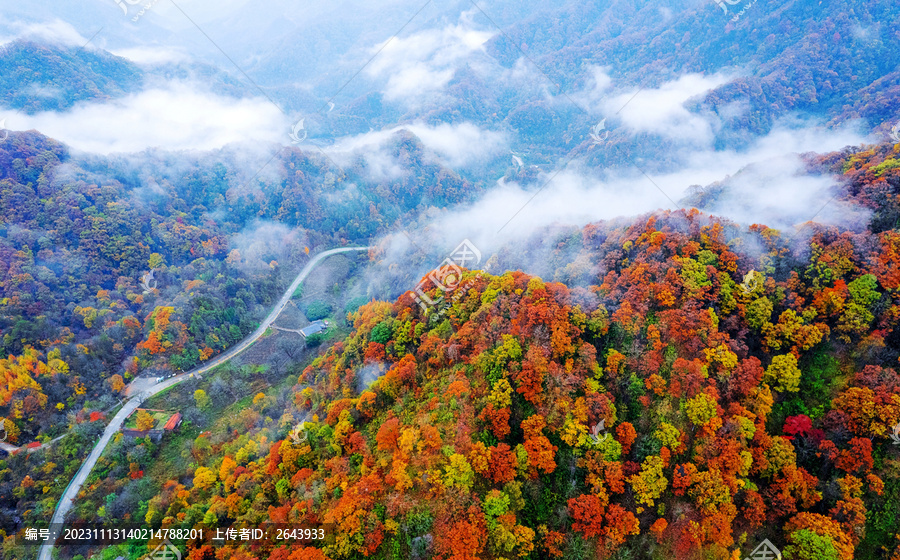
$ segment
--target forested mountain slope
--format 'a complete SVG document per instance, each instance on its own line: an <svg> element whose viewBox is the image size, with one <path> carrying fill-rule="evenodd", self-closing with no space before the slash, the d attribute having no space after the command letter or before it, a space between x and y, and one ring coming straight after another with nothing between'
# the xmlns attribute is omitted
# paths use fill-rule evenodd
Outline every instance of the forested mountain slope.
<svg viewBox="0 0 900 560"><path fill-rule="evenodd" d="M874 126L900 118L896 98L900 91L900 72L889 54L900 50L900 39L895 32L900 16L894 3L882 0L862 4L848 0L820 3L795 0L769 5L755 4L735 22L730 20L751 1L726 4L727 12L712 2L661 2L617 0L602 4L577 3L543 13L515 25L492 41L490 52L509 65L519 58L524 44L528 56L548 72L564 91L578 85L579 69L590 63L609 68L610 74L649 88L673 77L666 69L677 69L681 72L735 72L741 74L698 100L694 110L720 112L737 101L748 105L746 113L728 125L729 132L763 133L769 130L775 119L793 111L822 117L833 122L862 117Z"/></svg>
<svg viewBox="0 0 900 560"><path fill-rule="evenodd" d="M143 82L143 71L130 61L101 50L40 44L28 41L14 41L0 47L0 87L3 93L0 97L4 106L22 110L27 113L65 110L82 101L91 100L107 100L138 91Z"/></svg>
<svg viewBox="0 0 900 560"><path fill-rule="evenodd" d="M533 558L741 558L767 537L791 559L820 558L899 558L900 456L889 435L900 419L898 319L900 310L900 236L894 229L860 235L808 223L805 235L790 238L759 224L748 229L693 210L655 213L627 225L599 223L584 227L578 240L588 286L571 288L521 273L465 272L461 297L423 311L408 292L393 303L372 302L353 314L354 331L305 369L288 411L276 410L261 396L239 421L242 430L218 437L190 476L157 482L166 490L138 513L157 523L282 522L324 524L332 535L316 548L229 549L233 558ZM834 157L862 188L865 173L894 159L896 152L871 151ZM191 542L191 558L212 558L213 548ZM286 437L294 419L305 419L301 441ZM264 417L283 413L277 424Z"/></svg>
<svg viewBox="0 0 900 560"><path fill-rule="evenodd" d="M393 143L393 152L407 163L402 178L368 180L364 162L348 167L348 176L338 177L327 158L287 149L278 163L290 171L281 182L240 176L232 167L210 163L208 156L150 152L134 157L71 156L67 147L35 132L13 133L0 147L0 351L10 362L1 368L6 379L0 399L0 415L16 426L10 443L28 443L40 435L56 436L88 402L90 410L106 409L116 401L124 381L149 370L154 375L189 369L228 347L254 329L266 306L284 288L306 261L311 248L361 242L405 217L434 205L443 206L472 198L475 187L433 161L413 135L398 132ZM333 192L338 180L346 181L343 192ZM418 181L427 179L428 188L420 189Z"/></svg>
<svg viewBox="0 0 900 560"><path fill-rule="evenodd" d="M763 538L777 544L787 560L900 559L900 314L900 143L872 144L900 131L900 11L895 0L852 1L660 0L455 2L422 6L395 0L390 18L365 22L381 5L331 20L336 6L299 6L280 0L264 9L243 0L176 23L205 45L189 54L153 42L174 32L150 23L165 10L149 12L129 59L107 52L104 35L84 25L86 9L69 0L59 13L77 13L80 24L0 25L20 38L55 34L65 45L13 39L0 50L0 292L0 428L10 446L37 445L68 434L52 446L0 458L0 557L15 556L13 532L49 521L59 496L134 378L172 375L210 360L249 334L310 256L327 247L373 245L367 269L343 261L343 277L322 275L317 287L354 304L307 303L297 290L287 329L270 334L242 358L160 397L184 422L160 441L114 437L82 488L68 521L191 528L270 521L327 528L328 538L308 546L183 543L191 560L486 559L744 559ZM410 290L454 236L485 239L483 270L465 270L457 292L432 291L435 307L420 306ZM102 155L81 152L73 138L99 114L112 116ZM116 548L67 547L60 556L142 557L147 543L133 541ZM741 190L758 204L741 224L726 219ZM177 145L214 147L208 151L161 149L178 129L198 133ZM300 329L312 318L330 319L328 333L301 338ZM773 218L775 206L801 207L799 221ZM503 213L518 221L500 233L488 223ZM640 199L638 181L669 199ZM815 209L796 203L811 182ZM136 9L104 0L115 17ZM171 104L156 126L159 99Z"/></svg>

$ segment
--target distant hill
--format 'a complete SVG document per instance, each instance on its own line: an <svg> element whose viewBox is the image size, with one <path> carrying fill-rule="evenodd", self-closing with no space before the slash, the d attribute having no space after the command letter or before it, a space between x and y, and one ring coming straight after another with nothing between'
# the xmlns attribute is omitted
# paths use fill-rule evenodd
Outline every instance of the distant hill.
<svg viewBox="0 0 900 560"><path fill-rule="evenodd" d="M113 99L138 91L143 83L143 74L138 66L124 58L113 55L105 51L91 48L80 49L60 46L39 44L27 41L16 41L4 46L0 51L0 101L3 105L29 113L53 110L64 110L81 101Z"/></svg>
<svg viewBox="0 0 900 560"><path fill-rule="evenodd" d="M900 38L892 31L900 26L900 8L886 0L862 3L845 0L821 4L796 0L770 5L748 0L730 7L727 14L713 2L618 0L605 4L575 2L516 7L504 4L486 12L503 27L487 44L486 52L474 52L457 70L441 94L415 108L381 98L379 81L363 72L348 83L338 110L317 125L334 135L353 134L395 123L424 119L429 122L469 120L484 126L515 131L520 137L520 147L551 160L583 143L592 120L564 98L587 87L589 64L606 68L619 88L654 88L687 72L732 74L735 78L690 102L689 110L721 119L722 127L716 131L716 148L739 148L771 130L776 120L789 114L812 117L829 125L860 118L872 129L900 119L900 69L892 62L900 48ZM233 96L257 95L259 91L230 65L214 69L204 63L182 63L143 67L100 50L54 47L19 41L0 50L0 99L10 107L32 111L66 108L84 99L112 99L137 90L151 76L168 79L197 78L214 84L217 90ZM288 32L292 25L309 26L300 20L274 26L269 37L259 38L261 53L240 64L285 110L315 113L366 60L349 55L328 64L342 47L313 40L324 31L312 28L305 37ZM524 86L502 74L525 54L527 71L533 74L532 60L546 76ZM665 160L666 142L634 142L629 149L631 156ZM594 164L619 164L620 160L592 154ZM628 142L623 133L612 131L611 142ZM492 24L479 15L477 27L491 30ZM432 30L444 23L423 14ZM227 28L238 23L231 19L220 23ZM737 22L730 20L746 7Z"/></svg>
<svg viewBox="0 0 900 560"><path fill-rule="evenodd" d="M793 1L755 4L750 0L729 7L728 15L712 2L616 0L604 5L575 2L516 24L494 38L487 51L508 66L522 56L520 48L566 91L578 87L584 64L606 66L612 76L642 87L653 87L684 72L736 71L743 74L698 100L692 110L719 112L734 102L749 103L749 111L727 123L727 128L719 133L724 141L745 138L743 131L756 135L769 131L775 119L793 110L835 122L862 117L872 127L900 117L900 73L895 54L900 51L900 6L885 0L864 3L847 0L828 2ZM752 4L736 23L729 20L748 4Z"/></svg>

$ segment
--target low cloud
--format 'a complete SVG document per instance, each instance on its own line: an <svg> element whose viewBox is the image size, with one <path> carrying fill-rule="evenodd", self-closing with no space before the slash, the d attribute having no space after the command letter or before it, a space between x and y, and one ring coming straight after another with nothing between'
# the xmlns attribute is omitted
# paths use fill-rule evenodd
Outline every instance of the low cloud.
<svg viewBox="0 0 900 560"><path fill-rule="evenodd" d="M705 115L699 115L686 109L686 102L697 96L702 95L728 82L731 78L721 74L706 76L698 74L688 74L663 84L658 88L652 88L628 91L612 96L603 103L603 113L608 116L615 116L625 126L635 132L647 132L678 141L688 141L708 146L713 142L718 126L718 122Z"/></svg>
<svg viewBox="0 0 900 560"><path fill-rule="evenodd" d="M508 150L509 142L506 134L481 128L471 123L429 125L419 122L380 131L374 131L360 135L343 138L325 150L331 157L343 165L353 159L360 157L365 159L371 180L385 180L398 178L407 172L390 151L391 140L398 133L405 130L414 134L442 165L457 169L480 165Z"/></svg>
<svg viewBox="0 0 900 560"><path fill-rule="evenodd" d="M31 115L20 115L6 123L9 128L17 130L36 129L81 151L103 154L118 152L136 152L151 148L160 148L168 150L211 150L230 143L248 140L284 142L284 117L278 109L266 100L259 98L237 100L216 95L199 85L182 82L172 82L163 87L151 89L110 102L100 103L93 102L81 103L66 112L44 112Z"/></svg>
<svg viewBox="0 0 900 560"><path fill-rule="evenodd" d="M361 392L368 389L376 381L383 376L387 368L386 364L380 363L369 363L358 371L356 379L357 392Z"/></svg>
<svg viewBox="0 0 900 560"><path fill-rule="evenodd" d="M70 24L60 19L39 23L26 23L18 21L10 23L9 27L13 33L12 37L4 38L0 44L1 46L16 40L24 40L81 47L89 41Z"/></svg>
<svg viewBox="0 0 900 560"><path fill-rule="evenodd" d="M365 71L370 77L387 79L384 88L385 98L390 101L400 100L410 102L443 89L452 78L458 66L473 53L483 51L483 44L493 36L493 32L476 29L472 21L472 12L464 12L457 24L437 29L428 29L403 38L395 37L371 49L379 54Z"/></svg>
<svg viewBox="0 0 900 560"><path fill-rule="evenodd" d="M581 227L589 223L680 207L691 185L709 185L718 181L726 186L705 210L745 225L762 223L791 233L810 220L856 229L864 227L869 215L867 210L832 199L839 188L833 177L809 175L800 154L812 151L827 152L862 143L866 139L849 128L828 131L817 127L797 128L785 123L744 151L695 150L682 160L680 167L664 173L647 175L636 167L624 167L606 171L589 168L584 161L576 161L557 172L545 170L532 182L524 184L503 180L477 202L422 219L419 227L410 228L409 233L419 247L440 246L451 248L468 237L487 255L508 244L557 227ZM388 247L388 256L403 261L397 254L405 249ZM404 236L395 236L396 243L405 245Z"/></svg>
<svg viewBox="0 0 900 560"><path fill-rule="evenodd" d="M412 124L405 127L416 135L422 141L424 145L437 154L451 167L466 167L473 164L481 163L503 151L507 150L508 144L506 137L503 133L486 130L470 123L453 124L443 124L432 126L421 124Z"/></svg>
<svg viewBox="0 0 900 560"><path fill-rule="evenodd" d="M164 48L157 45L150 47L146 46L116 49L111 49L110 52L115 55L128 59L138 64L144 64L148 65L172 63L187 62L191 61L192 57L183 51L176 48Z"/></svg>
<svg viewBox="0 0 900 560"><path fill-rule="evenodd" d="M231 239L231 249L237 249L240 255L239 267L248 272L259 272L267 270L271 261L285 261L309 244L305 232L300 228L291 228L276 222L258 220L252 223Z"/></svg>
<svg viewBox="0 0 900 560"><path fill-rule="evenodd" d="M721 197L715 197L703 208L708 212L729 218L741 224L762 223L776 228L790 231L808 221L842 226L855 230L864 229L872 213L866 208L835 199L840 189L831 176L808 175L804 165L796 155L786 155L758 162L745 168L726 182L727 186Z"/></svg>
<svg viewBox="0 0 900 560"><path fill-rule="evenodd" d="M579 91L574 92L568 95L580 108L587 110L595 110L603 105L601 104L608 99L612 85L612 78L609 73L610 67L604 67L593 65L589 65L586 71L585 86Z"/></svg>
<svg viewBox="0 0 900 560"><path fill-rule="evenodd" d="M603 178L592 176L574 167L555 174L543 174L536 183L526 187L519 183L502 181L481 199L468 207L440 216L428 226L429 231L448 246L464 238L471 238L481 250L492 251L507 243L530 235L537 230L556 224L563 224L581 226L596 221L624 215L636 215L647 211L671 206L670 201L650 182L635 169L621 170L615 175Z"/></svg>
<svg viewBox="0 0 900 560"><path fill-rule="evenodd" d="M364 134L343 138L324 150L332 160L342 166L349 166L360 158L364 160L368 179L377 182L398 179L408 172L392 154L389 145L391 139L398 129L375 131Z"/></svg>

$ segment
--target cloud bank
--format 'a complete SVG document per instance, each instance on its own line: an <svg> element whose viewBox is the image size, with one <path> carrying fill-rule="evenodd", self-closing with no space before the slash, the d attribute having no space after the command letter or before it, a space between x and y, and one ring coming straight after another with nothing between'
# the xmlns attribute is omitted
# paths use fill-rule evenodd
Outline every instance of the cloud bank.
<svg viewBox="0 0 900 560"><path fill-rule="evenodd" d="M408 172L391 152L391 141L398 132L408 131L415 135L432 154L438 163L454 169L468 168L482 164L508 150L509 142L507 133L485 129L468 122L449 124L428 125L420 122L343 138L324 151L340 165L348 164L354 159L361 157L365 160L370 179L378 181L398 178Z"/></svg>
<svg viewBox="0 0 900 560"><path fill-rule="evenodd" d="M103 103L81 103L66 112L45 112L29 115L21 114L7 121L7 127L14 130L36 129L81 151L103 154L119 152L136 152L151 148L170 150L212 150L234 142L256 140L286 143L284 117L277 108L265 99L255 98L237 100L220 96L198 85L181 82L173 82L160 87L146 90L117 100Z"/></svg>
<svg viewBox="0 0 900 560"><path fill-rule="evenodd" d="M472 22L473 12L463 12L457 24L422 31L403 38L395 37L375 46L371 50L378 55L365 70L369 77L387 79L383 92L388 101L402 100L408 102L443 89L451 79L459 66L474 53L483 51L483 46L495 33L476 29Z"/></svg>
<svg viewBox="0 0 900 560"><path fill-rule="evenodd" d="M686 74L672 81L666 82L658 88L627 91L613 95L603 102L603 114L618 118L623 125L635 132L648 132L665 138L683 142L688 141L709 145L713 140L719 123L709 116L696 114L688 110L685 105L690 99L708 92L730 81L731 77L720 74L709 76L697 74Z"/></svg>
<svg viewBox="0 0 900 560"><path fill-rule="evenodd" d="M831 177L808 176L799 154L811 151L827 152L863 142L864 138L850 130L795 129L784 126L763 137L746 152L705 150L694 150L680 167L666 173L649 175L634 166L607 171L586 168L583 161L573 162L558 172L543 172L533 184L525 185L503 180L479 201L466 208L445 214L429 225L429 230L450 245L467 236L487 248L493 248L554 224L582 226L592 222L639 214L660 209L676 209L691 185L705 185L733 176L729 190L710 211L743 224L762 223L778 228L789 228L812 219L824 223L858 226L866 212L833 202L818 212L835 193L836 184Z"/></svg>
<svg viewBox="0 0 900 560"><path fill-rule="evenodd" d="M19 21L14 21L9 24L11 35L0 40L0 46L18 40L24 40L79 47L84 46L88 40L69 23L57 18L49 21L38 23L27 23Z"/></svg>

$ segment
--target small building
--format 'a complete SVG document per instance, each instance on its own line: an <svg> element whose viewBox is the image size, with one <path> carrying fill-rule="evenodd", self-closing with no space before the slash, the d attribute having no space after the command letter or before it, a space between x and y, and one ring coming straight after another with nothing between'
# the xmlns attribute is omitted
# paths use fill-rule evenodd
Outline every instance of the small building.
<svg viewBox="0 0 900 560"><path fill-rule="evenodd" d="M122 432L125 437L129 440L137 438L149 437L154 443L158 443L161 439L163 434L162 430L155 429L147 430L127 429L123 429Z"/></svg>
<svg viewBox="0 0 900 560"><path fill-rule="evenodd" d="M183 418L181 412L174 412L164 423L157 414L157 422L154 428L147 430L140 430L132 428L125 428L121 430L125 437L130 440L137 438L148 437L154 442L160 441L165 432L173 431L181 425ZM154 411L157 412L164 412L162 411Z"/></svg>
<svg viewBox="0 0 900 560"><path fill-rule="evenodd" d="M171 431L179 427L182 422L182 416L180 412L177 412L171 416L166 423L163 428L166 431Z"/></svg>
<svg viewBox="0 0 900 560"><path fill-rule="evenodd" d="M312 335L326 330L328 327L327 321L323 320L318 320L311 323L299 331L301 335L305 338L307 338Z"/></svg>

